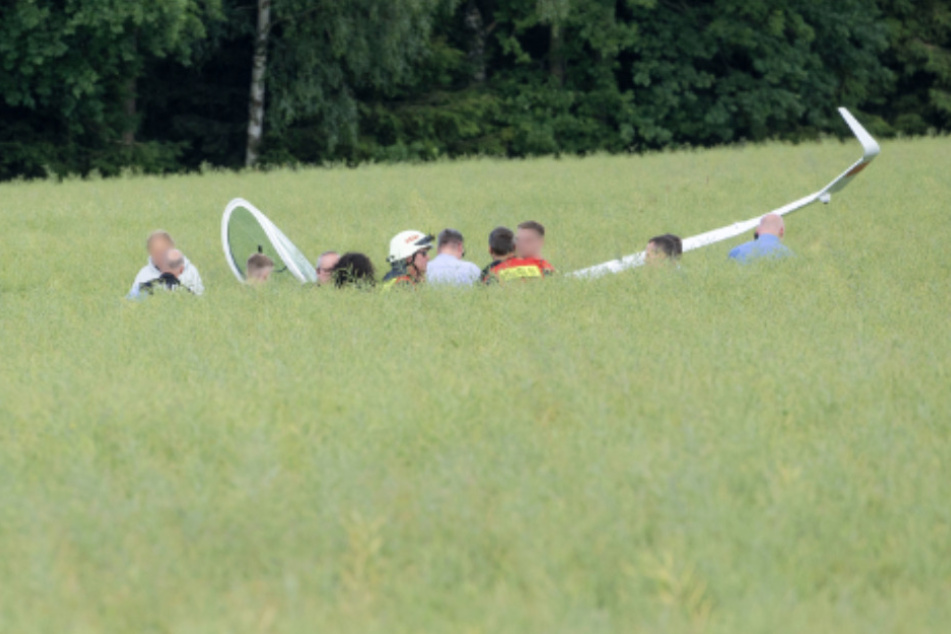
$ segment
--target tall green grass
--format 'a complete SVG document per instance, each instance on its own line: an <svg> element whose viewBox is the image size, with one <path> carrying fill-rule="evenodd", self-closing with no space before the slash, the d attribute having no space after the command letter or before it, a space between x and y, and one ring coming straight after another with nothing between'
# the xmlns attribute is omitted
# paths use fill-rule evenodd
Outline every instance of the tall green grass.
<svg viewBox="0 0 951 634"><path fill-rule="evenodd" d="M459 228L478 264L490 228L534 218L549 227L548 256L563 272L633 252L656 233L692 234L753 216L819 188L860 153L853 145L768 146L632 158L461 163L1 186L0 200L0 632L944 632L951 621L951 225L950 143L938 140L886 143L881 158L830 204L790 216L786 241L797 258L742 268L725 261L729 243L686 255L679 272L639 270L591 282L565 279L465 292L360 293L282 285L253 289L235 283L220 252L219 214L230 197L244 196L262 208L312 258L327 248L364 250L382 266L388 238L401 229ZM208 291L201 299L174 294L131 303L122 299L145 256L143 238L156 226L170 230L201 271Z"/></svg>

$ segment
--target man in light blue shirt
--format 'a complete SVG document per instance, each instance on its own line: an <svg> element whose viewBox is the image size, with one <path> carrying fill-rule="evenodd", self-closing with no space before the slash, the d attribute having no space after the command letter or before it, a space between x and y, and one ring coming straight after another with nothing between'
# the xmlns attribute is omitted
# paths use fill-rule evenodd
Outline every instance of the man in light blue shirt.
<svg viewBox="0 0 951 634"><path fill-rule="evenodd" d="M739 245L730 251L729 258L741 263L747 263L760 258L776 259L785 258L794 254L781 241L785 232L784 222L781 216L777 214L768 214L761 219L760 224L754 236L755 240Z"/></svg>
<svg viewBox="0 0 951 634"><path fill-rule="evenodd" d="M447 228L439 234L437 244L438 255L429 261L426 274L427 284L444 284L458 286L470 286L480 279L481 271L477 265L463 260L465 254L464 239L461 233L453 229Z"/></svg>

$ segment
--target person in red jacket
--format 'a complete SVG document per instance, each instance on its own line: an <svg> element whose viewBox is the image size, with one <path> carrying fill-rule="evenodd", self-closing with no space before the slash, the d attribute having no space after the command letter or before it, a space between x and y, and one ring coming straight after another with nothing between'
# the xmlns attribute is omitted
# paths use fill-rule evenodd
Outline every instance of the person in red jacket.
<svg viewBox="0 0 951 634"><path fill-rule="evenodd" d="M545 228L542 224L535 221L526 221L518 225L516 236L516 251L519 258L530 260L535 260L544 275L552 275L555 271L554 267L541 256L545 241Z"/></svg>
<svg viewBox="0 0 951 634"><path fill-rule="evenodd" d="M547 271L543 266L544 261L537 258L522 258L516 254L515 235L508 227L498 227L491 232L489 239L489 252L493 259L492 263L483 270L481 279L485 284L497 283L503 283L515 280L541 279L548 274L551 269L550 264Z"/></svg>

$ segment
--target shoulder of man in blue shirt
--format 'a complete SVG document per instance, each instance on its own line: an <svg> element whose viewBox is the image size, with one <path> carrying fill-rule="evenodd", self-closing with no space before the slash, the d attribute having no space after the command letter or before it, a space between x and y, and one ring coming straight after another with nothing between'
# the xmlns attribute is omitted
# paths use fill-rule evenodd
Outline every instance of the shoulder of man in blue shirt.
<svg viewBox="0 0 951 634"><path fill-rule="evenodd" d="M749 260L766 257L773 258L780 258L792 255L792 251L782 243L778 237L770 234L764 234L757 239L740 245L731 250L729 254L729 258L742 262Z"/></svg>

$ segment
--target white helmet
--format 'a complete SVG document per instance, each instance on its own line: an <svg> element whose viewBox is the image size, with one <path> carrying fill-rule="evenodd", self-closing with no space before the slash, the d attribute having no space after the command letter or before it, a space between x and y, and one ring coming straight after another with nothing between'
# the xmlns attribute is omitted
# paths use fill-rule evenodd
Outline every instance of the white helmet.
<svg viewBox="0 0 951 634"><path fill-rule="evenodd" d="M434 236L415 230L408 230L399 233L391 239L387 261L394 264L405 260L422 250L431 248L434 240Z"/></svg>

